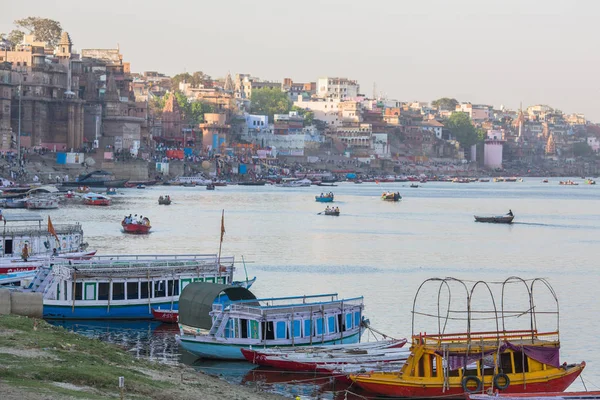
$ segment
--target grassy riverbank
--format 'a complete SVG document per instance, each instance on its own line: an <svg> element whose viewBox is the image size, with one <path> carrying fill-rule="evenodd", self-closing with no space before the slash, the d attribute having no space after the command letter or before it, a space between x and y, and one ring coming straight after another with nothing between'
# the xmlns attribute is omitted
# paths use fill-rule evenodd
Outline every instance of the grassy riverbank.
<svg viewBox="0 0 600 400"><path fill-rule="evenodd" d="M253 400L266 399L284 399L280 396L254 391L250 388L232 385L210 376L204 375L184 366L168 366L135 358L121 348L79 335L51 325L42 320L3 314L0 318L0 391L2 399L10 400L49 399L96 399L119 398L118 377L125 376L125 399L204 399L208 400L225 399Z"/></svg>

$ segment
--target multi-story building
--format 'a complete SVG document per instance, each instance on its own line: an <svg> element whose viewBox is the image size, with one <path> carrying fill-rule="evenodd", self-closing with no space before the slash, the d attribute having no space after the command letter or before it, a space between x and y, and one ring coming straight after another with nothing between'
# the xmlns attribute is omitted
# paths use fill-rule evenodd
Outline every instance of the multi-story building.
<svg viewBox="0 0 600 400"><path fill-rule="evenodd" d="M67 32L63 32L58 45L53 53L43 43L33 42L31 36L26 37L24 44L20 45L12 52L5 51L5 56L12 65L11 83L21 89L12 91L11 119L12 131L18 133L18 127L20 122L20 142L22 147L42 147L59 150L80 149L83 145L83 101L80 97L79 82L81 74L81 65L78 55L72 49L72 42ZM3 138L3 150L11 143Z"/></svg>
<svg viewBox="0 0 600 400"><path fill-rule="evenodd" d="M486 120L490 118L490 110L492 109L490 106L467 103L463 103L456 105L455 111L467 113L472 121L482 121Z"/></svg>
<svg viewBox="0 0 600 400"><path fill-rule="evenodd" d="M207 113L204 116L205 122L198 125L202 133L202 144L204 149L209 151L218 152L224 151L225 146L227 146L231 126L226 123L226 114L211 113Z"/></svg>
<svg viewBox="0 0 600 400"><path fill-rule="evenodd" d="M317 84L316 93L319 98L328 98L342 100L349 100L358 97L359 93L359 84L355 81L346 78L330 77L318 78Z"/></svg>
<svg viewBox="0 0 600 400"><path fill-rule="evenodd" d="M339 99L316 99L308 100L299 95L298 99L294 102L294 106L307 110L313 111L315 121L316 119L325 122L330 127L336 127L342 125L342 120L340 116L340 103Z"/></svg>
<svg viewBox="0 0 600 400"><path fill-rule="evenodd" d="M316 82L303 83L293 82L291 78L284 78L282 86L282 90L288 93L289 96L292 101L297 100L298 96L302 96L307 98L311 98L316 92Z"/></svg>
<svg viewBox="0 0 600 400"><path fill-rule="evenodd" d="M352 152L365 154L366 153L373 149L373 138L372 125L370 124L361 123L357 126L338 126L332 136L338 139L348 147Z"/></svg>
<svg viewBox="0 0 600 400"><path fill-rule="evenodd" d="M304 125L304 121L303 117L298 114L298 112L292 111L287 114L274 114L274 135L280 135L297 134L301 133Z"/></svg>
<svg viewBox="0 0 600 400"><path fill-rule="evenodd" d="M6 62L0 62L0 129L1 151L10 150L13 134L11 127L11 115L12 83L11 63Z"/></svg>

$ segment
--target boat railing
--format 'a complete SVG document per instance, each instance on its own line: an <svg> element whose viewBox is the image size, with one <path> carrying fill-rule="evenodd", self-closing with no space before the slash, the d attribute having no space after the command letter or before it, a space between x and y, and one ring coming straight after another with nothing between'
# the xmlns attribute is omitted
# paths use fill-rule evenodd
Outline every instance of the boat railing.
<svg viewBox="0 0 600 400"><path fill-rule="evenodd" d="M38 225L30 225L26 226L5 226L3 229L3 235L33 235L37 234L44 233L50 234L46 227L41 227ZM57 235L64 234L78 233L83 234L83 230L81 224L58 224L53 226Z"/></svg>
<svg viewBox="0 0 600 400"><path fill-rule="evenodd" d="M231 313L245 313L259 315L273 315L295 313L318 313L322 311L326 313L341 313L342 310L349 311L355 311L359 308L362 308L362 303L356 304L347 303L344 301L344 307L342 307L342 301L334 301L336 302L324 303L302 304L295 304L276 306L259 306L247 304L231 304L229 308Z"/></svg>
<svg viewBox="0 0 600 400"><path fill-rule="evenodd" d="M143 261L160 260L211 260L216 263L219 255L213 254L159 254L155 255L137 254L122 254L120 255L106 255L94 256L91 260L107 261L105 260L118 261L135 261L139 260ZM221 257L220 259L221 263L234 263L234 257Z"/></svg>
<svg viewBox="0 0 600 400"><path fill-rule="evenodd" d="M474 345L481 343L487 344L508 341L515 342L522 341L526 341L530 343L535 342L553 342L558 341L558 331L541 333L536 330L512 330L510 331L494 331L472 332L468 334L464 332L460 333L440 334L421 334L413 336L413 344L417 344L433 346L439 346L447 344L463 344L470 343Z"/></svg>
<svg viewBox="0 0 600 400"><path fill-rule="evenodd" d="M103 263L95 262L82 264L78 262L74 264L60 263L53 264L53 269L60 270L67 268L73 277L130 277L161 276L185 273L202 275L207 274L229 276L233 273L234 269L233 265L219 265L215 262L196 260L151 260L141 261L122 261Z"/></svg>
<svg viewBox="0 0 600 400"><path fill-rule="evenodd" d="M309 295L303 296L276 297L272 298L264 298L241 300L233 301L232 304L240 304L252 302L260 302L267 303L271 302L273 304L276 302L283 302L288 301L303 300L303 304L308 300L323 298L330 298L332 301L337 300L338 293L330 293L328 294Z"/></svg>

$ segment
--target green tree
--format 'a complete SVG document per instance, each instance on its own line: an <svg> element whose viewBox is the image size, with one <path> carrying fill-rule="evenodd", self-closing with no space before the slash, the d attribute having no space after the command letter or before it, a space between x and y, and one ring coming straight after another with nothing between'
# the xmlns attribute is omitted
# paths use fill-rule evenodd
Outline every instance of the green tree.
<svg viewBox="0 0 600 400"><path fill-rule="evenodd" d="M28 17L20 20L15 20L14 23L18 28L22 28L33 34L36 40L46 42L55 47L59 42L62 31L62 28L60 22L51 19L36 17Z"/></svg>
<svg viewBox="0 0 600 400"><path fill-rule="evenodd" d="M450 98L445 97L432 101L432 106L441 110L455 110L457 105L459 104L457 100L453 98Z"/></svg>
<svg viewBox="0 0 600 400"><path fill-rule="evenodd" d="M256 89L252 90L251 101L251 111L253 114L264 115L268 115L272 121L274 114L281 114L288 113L291 108L291 103L286 93L278 89L263 88L261 89Z"/></svg>
<svg viewBox="0 0 600 400"><path fill-rule="evenodd" d="M578 157L582 157L589 156L593 154L593 149L586 143L588 142L578 142L573 144L573 152L574 156Z"/></svg>
<svg viewBox="0 0 600 400"><path fill-rule="evenodd" d="M12 47L13 47L22 42L25 33L19 30L13 30L7 34L3 33L0 33L0 40L5 40L9 42Z"/></svg>
<svg viewBox="0 0 600 400"><path fill-rule="evenodd" d="M299 115L303 117L304 121L303 122L304 126L310 126L314 124L314 112L308 109L306 109L293 105L290 109L290 111L293 111L298 112Z"/></svg>
<svg viewBox="0 0 600 400"><path fill-rule="evenodd" d="M459 112L453 112L447 122L446 127L451 130L453 135L460 143L463 148L467 148L475 144L480 140L478 130L473 125L467 113ZM482 137L483 133L481 133Z"/></svg>

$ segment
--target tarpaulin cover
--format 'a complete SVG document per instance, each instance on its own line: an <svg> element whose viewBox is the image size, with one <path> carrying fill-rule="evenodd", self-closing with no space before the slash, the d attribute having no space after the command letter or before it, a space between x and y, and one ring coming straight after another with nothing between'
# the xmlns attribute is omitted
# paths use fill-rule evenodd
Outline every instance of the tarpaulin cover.
<svg viewBox="0 0 600 400"><path fill-rule="evenodd" d="M500 353L502 353L509 349L513 351L522 351L528 357L542 363L556 367L560 367L560 362L559 358L560 352L560 347L547 347L528 345L522 345L505 342L506 343L500 346ZM454 370L465 367L470 364L482 359L482 353L480 352L468 354L464 353L455 353L449 352L447 361L449 369ZM486 356L488 356L498 351L496 350L492 350L483 352L484 360L484 364L487 365L485 361ZM444 356L443 351L436 351L440 356Z"/></svg>

